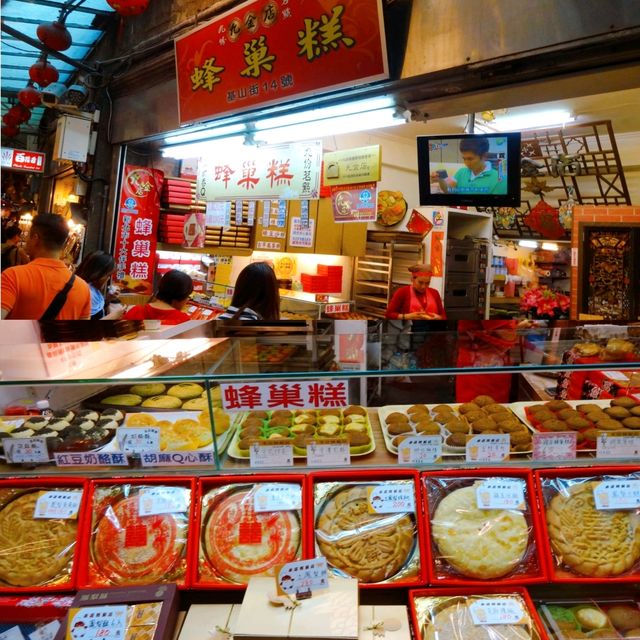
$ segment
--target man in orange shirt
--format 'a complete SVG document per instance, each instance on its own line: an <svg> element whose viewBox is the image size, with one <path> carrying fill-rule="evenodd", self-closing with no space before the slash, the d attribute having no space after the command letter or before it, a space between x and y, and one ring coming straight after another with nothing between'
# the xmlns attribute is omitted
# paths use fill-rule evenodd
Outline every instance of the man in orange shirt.
<svg viewBox="0 0 640 640"><path fill-rule="evenodd" d="M32 260L29 264L6 269L1 275L1 319L62 320L82 320L90 318L90 291L88 285L82 279L71 274L60 257L68 236L68 227L65 219L58 215L47 213L36 215L33 220L26 246L26 250Z"/></svg>

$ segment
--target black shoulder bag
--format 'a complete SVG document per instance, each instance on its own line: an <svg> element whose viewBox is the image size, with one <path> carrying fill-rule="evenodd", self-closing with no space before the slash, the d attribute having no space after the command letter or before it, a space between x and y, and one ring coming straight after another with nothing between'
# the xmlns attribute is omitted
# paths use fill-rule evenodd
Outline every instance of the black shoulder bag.
<svg viewBox="0 0 640 640"><path fill-rule="evenodd" d="M56 319L67 300L68 294L74 283L76 275L72 274L70 278L65 285L62 290L59 291L53 299L48 307L44 312L39 321L47 321Z"/></svg>

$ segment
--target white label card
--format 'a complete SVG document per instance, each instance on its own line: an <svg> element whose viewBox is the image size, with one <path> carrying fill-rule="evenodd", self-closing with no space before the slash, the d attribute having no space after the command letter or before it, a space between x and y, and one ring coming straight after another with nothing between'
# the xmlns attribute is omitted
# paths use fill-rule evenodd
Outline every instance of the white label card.
<svg viewBox="0 0 640 640"><path fill-rule="evenodd" d="M82 490L75 490L73 491L44 491L37 499L33 517L37 519L73 519L77 518L82 496Z"/></svg>
<svg viewBox="0 0 640 640"><path fill-rule="evenodd" d="M431 464L441 461L443 440L442 436L434 435L435 436L416 435L418 436L410 436L403 440L398 446L398 462L401 464Z"/></svg>
<svg viewBox="0 0 640 640"><path fill-rule="evenodd" d="M298 510L302 508L302 495L301 486L296 484L282 483L270 483L266 484L257 485L254 492L254 512L264 512Z"/></svg>
<svg viewBox="0 0 640 640"><path fill-rule="evenodd" d="M72 640L122 640L125 636L127 617L127 605L103 605L105 606L85 607L78 610L71 609L69 613L72 618L69 622L69 634ZM101 624L97 625L98 620Z"/></svg>
<svg viewBox="0 0 640 640"><path fill-rule="evenodd" d="M640 480L631 480L620 478L621 479L604 481L597 484L594 488L593 492L596 509L601 510L614 510L633 509L640 508Z"/></svg>
<svg viewBox="0 0 640 640"><path fill-rule="evenodd" d="M29 634L29 640L53 640L55 637L61 625L58 620L52 620L52 621L42 626L37 628L36 630Z"/></svg>
<svg viewBox="0 0 640 640"><path fill-rule="evenodd" d="M577 450L577 433L574 431L570 432L555 432L533 433L533 454L532 456L534 460L550 460L554 461L575 459Z"/></svg>
<svg viewBox="0 0 640 640"><path fill-rule="evenodd" d="M640 459L640 434L622 435L618 436L611 434L601 432L597 437L596 450L596 458L603 459Z"/></svg>
<svg viewBox="0 0 640 640"><path fill-rule="evenodd" d="M289 594L302 594L312 592L319 589L325 589L329 587L328 576L328 570L326 558L320 557L315 559L304 560L287 563L278 569L276 577L277 584L277 588L283 592Z"/></svg>
<svg viewBox="0 0 640 640"><path fill-rule="evenodd" d="M121 427L116 430L117 440L121 450L127 453L140 453L150 451L156 451L160 450L160 428L156 427Z"/></svg>
<svg viewBox="0 0 640 640"><path fill-rule="evenodd" d="M525 484L524 480L519 479L501 478L491 478L480 483L476 488L476 493L477 505L479 509L510 509L522 511L526 508L524 494Z"/></svg>
<svg viewBox="0 0 640 640"><path fill-rule="evenodd" d="M25 639L19 627L15 626L1 633L0 634L0 640L25 640Z"/></svg>
<svg viewBox="0 0 640 640"><path fill-rule="evenodd" d="M509 459L510 449L510 438L509 434L492 434L490 435L474 435L467 441L466 448L466 462L501 462Z"/></svg>
<svg viewBox="0 0 640 640"><path fill-rule="evenodd" d="M521 602L513 598L505 597L495 597L497 598L475 600L468 606L474 625L483 625L524 624L528 617Z"/></svg>
<svg viewBox="0 0 640 640"><path fill-rule="evenodd" d="M255 443L250 445L250 466L253 468L259 468L280 467L293 466L293 446L289 444L270 445Z"/></svg>
<svg viewBox="0 0 640 640"><path fill-rule="evenodd" d="M406 513L415 511L415 496L413 484L409 482L403 483L395 483L390 482L372 486L367 488L369 512L374 514L395 513Z"/></svg>
<svg viewBox="0 0 640 640"><path fill-rule="evenodd" d="M3 446L8 463L40 463L49 462L51 456L47 449L46 438L42 437L34 437L30 438L3 438Z"/></svg>
<svg viewBox="0 0 640 640"><path fill-rule="evenodd" d="M310 443L307 447L307 466L312 467L344 466L350 464L350 449L348 441L341 443Z"/></svg>
<svg viewBox="0 0 640 640"><path fill-rule="evenodd" d="M170 513L185 513L189 510L188 493L183 487L172 487L162 486L156 487L141 489L139 495L139 502L138 507L140 516L145 516Z"/></svg>

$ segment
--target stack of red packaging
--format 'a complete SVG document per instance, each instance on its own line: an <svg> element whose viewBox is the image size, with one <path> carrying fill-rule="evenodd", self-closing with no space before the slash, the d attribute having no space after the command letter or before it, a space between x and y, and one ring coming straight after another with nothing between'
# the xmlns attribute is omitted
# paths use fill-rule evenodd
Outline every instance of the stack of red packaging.
<svg viewBox="0 0 640 640"><path fill-rule="evenodd" d="M159 236L159 241L163 243L182 245L184 241L184 223L188 214L179 212L174 212L160 211Z"/></svg>
<svg viewBox="0 0 640 640"><path fill-rule="evenodd" d="M326 275L312 274L303 274L301 276L301 280L303 291L311 293L328 293L328 278Z"/></svg>
<svg viewBox="0 0 640 640"><path fill-rule="evenodd" d="M317 271L318 275L327 276L327 292L342 292L342 283L343 267L339 265L325 265L319 264L317 267Z"/></svg>
<svg viewBox="0 0 640 640"><path fill-rule="evenodd" d="M161 196L162 205L169 208L178 207L190 208L194 201L195 182L191 180L176 178L165 178L163 185Z"/></svg>

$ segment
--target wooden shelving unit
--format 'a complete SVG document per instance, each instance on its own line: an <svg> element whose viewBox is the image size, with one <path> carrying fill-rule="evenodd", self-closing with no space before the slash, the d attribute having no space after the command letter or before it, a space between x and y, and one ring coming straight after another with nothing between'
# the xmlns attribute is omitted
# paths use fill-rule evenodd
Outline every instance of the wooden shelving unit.
<svg viewBox="0 0 640 640"><path fill-rule="evenodd" d="M396 288L410 283L409 266L424 260L424 248L421 235L407 232L377 231L368 231L367 238L366 255L356 258L355 267L353 296L356 309L371 316L383 318L389 301Z"/></svg>

